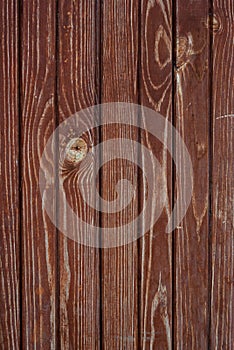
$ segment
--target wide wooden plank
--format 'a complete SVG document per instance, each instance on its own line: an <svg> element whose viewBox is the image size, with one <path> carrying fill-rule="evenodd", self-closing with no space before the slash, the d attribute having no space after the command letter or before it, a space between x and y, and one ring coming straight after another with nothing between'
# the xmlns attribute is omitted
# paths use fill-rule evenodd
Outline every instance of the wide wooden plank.
<svg viewBox="0 0 234 350"><path fill-rule="evenodd" d="M139 297L140 303L139 318L140 330L139 328L140 348L145 349L172 349L172 233L166 233L166 227L171 214L172 192L172 160L165 146L158 140L146 131L141 133L141 143L152 151L162 167L163 179L163 190L166 200L164 209L159 219L151 228L140 241L139 248L139 275L140 293ZM139 78L140 96L139 101L142 105L146 106L158 112L168 120L172 122L172 7L171 0L163 1L151 1L143 0L141 8L141 26L140 30L141 46L141 64ZM158 184L154 177L153 196L151 211L151 217L154 217L157 204L159 201L157 188ZM145 197L147 189L143 184L141 191L141 200ZM142 165L146 162L144 152L142 152ZM165 130L165 141L168 135L168 130ZM143 115L142 125L144 126L144 118L148 117Z"/></svg>
<svg viewBox="0 0 234 350"><path fill-rule="evenodd" d="M55 82L55 30L56 10L54 1L24 0L21 5L21 84L21 149L22 209L21 213L22 257L21 263L22 267L22 349L53 349L57 348L56 331L58 316L56 312L56 247L57 243L56 230L42 208L42 201L39 190L39 161L46 143L55 126L55 110L54 106Z"/></svg>
<svg viewBox="0 0 234 350"><path fill-rule="evenodd" d="M0 72L0 101L1 121L0 125L1 139L0 146L1 160L0 164L1 184L1 205L0 203L1 217L0 254L0 273L1 277L0 288L0 347L3 349L19 349L20 345L20 307L19 302L20 292L19 288L20 272L19 268L20 246L19 223L19 125L18 120L19 116L18 69L18 42L19 38L18 21L18 1L8 0L0 3L0 22L1 26L0 47L0 59L1 63Z"/></svg>
<svg viewBox="0 0 234 350"><path fill-rule="evenodd" d="M213 35L213 48L212 52L213 62L212 91L213 95L212 104L212 117L213 131L212 154L212 180L213 184L212 189L212 215L211 284L211 322L210 349L230 349L234 348L234 301L233 286L234 276L233 272L234 264L234 241L233 218L233 191L234 187L233 176L234 163L233 152L234 146L233 141L234 119L234 91L233 87L234 65L234 47L233 43L234 31L233 19L234 17L234 3L230 0L214 0L213 5L213 18L211 22L211 27Z"/></svg>
<svg viewBox="0 0 234 350"><path fill-rule="evenodd" d="M102 5L102 25L101 32L102 36L101 77L101 102L137 102L137 70L138 48L138 6L135 0L103 0ZM138 274L137 255L137 241L127 245L102 250L102 323L102 345L104 349L138 349L138 329L137 325L138 319L137 279ZM125 179L136 185L137 168L123 156L104 165L101 172L101 196L107 201L112 201L117 198L123 203L125 195L122 187L116 197L116 185L119 180ZM137 197L134 197L129 206L115 214L108 214L102 213L101 222L104 228L118 225L120 229L120 234L126 237L130 234L124 227L125 223L130 223L136 217L138 206ZM138 131L132 127L122 126L118 124L102 128L101 139L104 143L102 148L103 154L108 153L108 147L104 144L108 139L112 138L116 144L116 152L124 153L122 138L137 140ZM116 113L116 124L120 121L121 114ZM110 116L115 116L115 111L109 107ZM131 145L127 153L131 154L132 150Z"/></svg>
<svg viewBox="0 0 234 350"><path fill-rule="evenodd" d="M65 121L76 112L98 103L99 87L98 81L99 77L98 68L99 38L99 7L98 2L90 1L59 0L59 7L58 37L59 45L58 77L59 81L58 91L59 101L59 123ZM60 340L62 349L99 349L100 345L100 281L99 250L93 247L82 245L60 233L59 238L60 301ZM84 202L89 198L83 198L78 186L89 188L88 195L93 195L94 188L89 184L90 174L94 169L89 167L81 172L79 165L67 163L63 165L65 193L74 212L86 222L99 226L99 215ZM83 135L83 139L91 149L93 144L97 143L98 130L91 130ZM61 212L61 217L65 226L73 227L74 232L79 229L75 221L66 223L67 217ZM67 142L79 136L79 130L73 129L67 137ZM85 121L83 117L83 123L87 123L87 127L92 127L92 115ZM89 234L88 227L80 233L85 236Z"/></svg>
<svg viewBox="0 0 234 350"><path fill-rule="evenodd" d="M176 230L175 241L175 272L174 321L175 325L174 344L177 349L206 349L208 341L209 307L208 272L208 262L209 226L208 218L209 194L209 107L210 100L209 81L209 39L210 35L209 28L209 1L199 0L195 2L189 2L185 0L178 0L176 8L176 56L175 79L175 125L185 142L191 157L193 168L194 184L191 203L182 222ZM181 185L186 189L186 183ZM183 167L183 163L178 166Z"/></svg>

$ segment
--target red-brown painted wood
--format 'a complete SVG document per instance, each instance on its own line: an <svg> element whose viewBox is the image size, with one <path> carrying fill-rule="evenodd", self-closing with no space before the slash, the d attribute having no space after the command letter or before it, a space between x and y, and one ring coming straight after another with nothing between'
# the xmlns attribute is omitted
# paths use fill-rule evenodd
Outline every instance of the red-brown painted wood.
<svg viewBox="0 0 234 350"><path fill-rule="evenodd" d="M232 0L194 1L120 0L116 1L28 0L18 1L6 0L0 4L1 42L0 58L1 160L1 193L0 278L0 349L7 349L209 349L230 349L234 347L233 321L233 136L233 22L234 10ZM66 120L74 113L101 102L130 102L139 103L160 113L175 125L186 144L192 160L194 175L194 185L191 202L185 217L172 234L164 233L177 193L176 167L165 146L151 134L132 127L116 125L102 127L83 135L83 140L90 147L108 139L125 137L140 142L154 153L163 168L163 190L166 200L165 208L156 224L139 240L120 247L100 249L79 244L67 237L54 226L43 208L39 187L39 164L46 142L58 124ZM131 222L139 213L143 201L147 196L147 185L137 165L120 159L111 161L100 170L96 185L104 200L116 199L116 183L124 178L136 185L136 194L128 208L116 214L99 213L86 205L78 186L89 184L89 170L80 173L79 164L63 163L64 188L68 200L75 213L90 222L107 227ZM152 219L157 201L157 182L155 178L151 214ZM138 156L144 166L146 159L144 149ZM101 157L108 149L103 142ZM59 217L66 223L66 214ZM72 130L68 139L76 136ZM72 226L77 229L75 222L68 222ZM141 121L143 127L146 119L145 115ZM130 234L123 228L123 234ZM134 154L130 146L128 152Z"/></svg>

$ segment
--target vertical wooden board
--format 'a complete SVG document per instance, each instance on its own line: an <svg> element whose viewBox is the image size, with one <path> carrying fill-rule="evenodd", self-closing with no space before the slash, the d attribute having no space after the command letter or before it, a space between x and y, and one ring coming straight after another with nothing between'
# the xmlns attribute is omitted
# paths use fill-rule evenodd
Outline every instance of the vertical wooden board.
<svg viewBox="0 0 234 350"><path fill-rule="evenodd" d="M132 102L137 103L137 70L138 48L138 9L137 2L132 0L104 0L102 6L102 32L101 91L101 102ZM127 245L102 250L102 328L103 332L102 343L104 349L137 349L138 340L137 317L138 313L137 286L137 241ZM123 159L113 160L103 166L101 174L102 197L108 201L116 200L116 185L119 180L127 179L134 185L137 174L135 165ZM101 139L103 143L103 154L108 151L105 141L111 138L116 142L116 148L122 152L121 143L121 138L127 138L131 140L137 140L138 131L133 128L117 124L102 128ZM121 227L121 233L127 236L129 233L123 227L126 222L130 223L137 215L137 198L133 198L130 206L116 214L102 214L102 227L112 227L116 224ZM118 194L123 199L125 194L122 192ZM110 108L108 113L114 113ZM118 115L115 120L118 124Z"/></svg>
<svg viewBox="0 0 234 350"><path fill-rule="evenodd" d="M166 200L166 204L160 217L150 230L140 241L139 245L140 291L140 328L139 332L140 336L140 345L142 349L172 349L172 234L166 233L166 227L171 214L172 192L172 160L163 144L153 136L147 132L141 132L141 141L147 148L151 150L160 163L163 171L163 189ZM166 1L142 1L141 12L141 58L140 81L140 103L158 112L172 123L172 2L168 0ZM157 196L157 183L155 178L154 191L151 212L152 219L154 217L156 204L159 199ZM145 197L146 188L142 185L141 194L141 198ZM144 152L142 152L142 160L143 166L145 161ZM144 119L148 116L143 116L142 123L144 127ZM167 137L167 130L165 130L165 141Z"/></svg>
<svg viewBox="0 0 234 350"><path fill-rule="evenodd" d="M211 322L210 349L230 349L234 348L234 306L233 283L234 252L233 207L233 192L234 186L233 177L234 161L233 157L234 103L234 91L233 87L234 65L234 48L233 44L234 28L233 24L234 12L234 1L214 0L213 7L213 19L211 22L211 28L213 31L213 70L212 87L213 97L212 101L213 129L213 142L212 157L213 169L212 212L212 244L211 297Z"/></svg>
<svg viewBox="0 0 234 350"><path fill-rule="evenodd" d="M209 19L209 1L199 0L195 2L189 2L185 0L178 0L176 8L176 56L175 79L175 124L186 145L192 160L194 184L191 203L184 218L175 233L175 308L174 312L175 332L174 342L177 349L201 349L206 348L208 340L209 306L208 273L208 255L209 233L208 211L209 199L209 108L210 104L209 77L209 31L208 27ZM187 188L185 182L182 188ZM184 164L180 164L181 169Z"/></svg>
<svg viewBox="0 0 234 350"><path fill-rule="evenodd" d="M98 4L94 1L77 1L59 0L59 21L58 25L59 33L59 63L58 67L59 81L58 93L59 97L59 122L61 123L71 116L76 112L98 103L97 64L98 47L99 43L98 28L99 23ZM100 278L99 253L98 249L80 244L68 238L60 233L59 240L60 291L60 340L62 349L99 349L100 339ZM89 168L84 172L80 171L79 165L75 166L68 163L63 168L65 174L64 187L67 198L74 212L85 221L98 226L99 218L97 213L85 204L85 199L79 190L81 184L89 188L90 171L94 170ZM97 143L97 130L91 130L82 137L89 146ZM72 130L70 139L77 138L79 130ZM73 225L74 231L78 229L75 222L68 224ZM83 236L90 232L84 229ZM89 125L93 124L90 116ZM67 218L63 216L63 221Z"/></svg>
<svg viewBox="0 0 234 350"><path fill-rule="evenodd" d="M1 45L0 56L1 65L0 72L0 101L1 121L0 125L1 137L0 149L1 155L0 171L1 177L1 224L0 247L0 273L1 277L0 288L0 293L1 297L0 302L0 347L6 349L19 349L20 343L20 316L19 293L19 254L20 250L19 223L19 190L18 161L19 152L18 141L19 135L18 120L19 116L18 109L18 41L19 37L18 26L18 2L9 0L0 3L0 18L1 28L0 47Z"/></svg>
<svg viewBox="0 0 234 350"><path fill-rule="evenodd" d="M21 213L22 247L22 348L27 349L35 348L40 349L56 349L56 339L56 230L42 208L42 202L39 190L39 161L46 143L55 126L54 100L55 82L55 21L56 17L54 1L24 0L21 6L21 110L21 149L22 209Z"/></svg>

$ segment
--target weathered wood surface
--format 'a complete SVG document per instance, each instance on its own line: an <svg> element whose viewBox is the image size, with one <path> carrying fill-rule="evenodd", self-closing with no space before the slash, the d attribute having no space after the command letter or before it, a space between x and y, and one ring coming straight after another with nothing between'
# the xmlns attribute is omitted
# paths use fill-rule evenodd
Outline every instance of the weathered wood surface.
<svg viewBox="0 0 234 350"><path fill-rule="evenodd" d="M233 265L233 77L233 28L234 6L232 0L175 1L136 0L73 1L5 0L0 4L1 40L0 97L1 119L1 180L0 291L0 349L11 349L228 349L234 348ZM159 112L174 123L184 140L191 156L194 170L194 185L192 201L182 222L172 234L164 234L176 196L176 169L165 147L149 133L125 126L102 127L85 136L88 144L96 144L111 138L124 137L138 141L153 151L163 168L163 187L167 198L164 210L154 227L139 240L122 247L101 249L84 246L66 237L55 228L42 208L42 202L39 190L39 162L47 140L57 125L79 110L100 103L116 101L139 103ZM63 170L66 195L73 210L85 220L107 227L132 221L138 214L147 191L141 172L128 161L116 160L108 163L100 171L98 186L102 197L107 200L116 199L116 182L124 178L138 186L137 194L129 207L118 214L99 214L84 204L78 185L89 183L89 173L80 173L79 168L66 163ZM152 217L157 199L154 194ZM145 162L144 151L140 161Z"/></svg>
<svg viewBox="0 0 234 350"><path fill-rule="evenodd" d="M55 66L56 10L54 1L44 1L30 0L22 2L20 20L21 42L20 48L21 54L20 61L21 79L20 83L21 125L21 142L20 146L21 166L20 172L22 191L21 214L21 245L22 293L21 307L22 311L22 331L21 338L22 348L27 349L56 349L58 340L57 335L57 323L59 319L57 312L56 278L57 270L57 240L56 229L42 209L42 203L39 188L39 162L46 142L55 127Z"/></svg>
<svg viewBox="0 0 234 350"><path fill-rule="evenodd" d="M233 143L234 121L234 90L233 86L234 66L234 48L233 44L234 30L234 5L233 1L215 0L213 10L214 14L211 24L213 42L212 61L212 91L213 95L212 102L212 179L212 204L211 233L212 237L211 256L211 301L211 321L210 344L210 349L232 349L234 346L234 299L233 288L234 276L233 272L234 264L234 256L233 252L234 248L233 201L234 182L233 177L234 162L233 153L234 147Z"/></svg>
<svg viewBox="0 0 234 350"><path fill-rule="evenodd" d="M18 4L13 0L0 3L0 21L2 33L0 37L0 59L1 63L0 68L0 106L1 120L0 124L1 140L0 146L1 158L0 168L1 180L1 205L0 203L1 217L0 248L0 308L0 349L19 349L20 343L20 255L20 232L19 227L20 223L19 215L20 211L19 206L19 112L18 108L19 102L19 95L18 86L19 80L18 67L18 41L19 37L18 18Z"/></svg>
<svg viewBox="0 0 234 350"><path fill-rule="evenodd" d="M176 36L175 41L176 51L175 74L175 125L186 144L193 163L194 184L191 204L182 222L175 233L175 244L174 248L175 256L174 264L175 268L174 284L174 312L175 318L174 322L175 332L174 344L177 349L205 349L208 343L209 309L208 251L209 235L209 146L210 92L209 88L210 80L210 61L209 1L201 0L194 2L189 2L185 0L178 0L175 13L176 27ZM182 184L186 188L186 183Z"/></svg>
<svg viewBox="0 0 234 350"><path fill-rule="evenodd" d="M104 349L114 348L119 349L137 349L138 345L138 278L137 241L124 246L102 250L102 270L101 274L102 290L101 298L102 302L102 344ZM132 0L127 1L121 0L117 2L113 0L104 0L102 4L102 25L101 29L102 39L101 74L101 102L132 102L137 103L137 79L138 45L138 3ZM115 186L119 180L126 178L134 185L137 174L134 165L125 160L113 160L103 167L102 173L101 192L103 198L110 201L115 198ZM130 222L137 216L138 202L136 197L132 202L129 208L119 213L110 215L102 214L102 226L111 227L117 222L119 226L123 226L126 222ZM132 128L116 126L102 127L101 138L103 142L111 138L117 139L117 147L121 148L121 138L137 139L138 132ZM129 232L122 228L121 232L128 236ZM109 151L103 143L103 153ZM119 196L125 196L124 192L120 190ZM132 153L131 148L127 152Z"/></svg>
<svg viewBox="0 0 234 350"><path fill-rule="evenodd" d="M59 124L78 111L98 103L99 87L97 83L99 77L97 61L99 50L99 36L98 32L99 20L97 13L98 8L94 1L81 1L77 2L64 0L59 2L59 17L58 28L59 34L58 86ZM60 333L62 349L99 349L100 341L100 278L99 253L98 249L81 245L59 233L59 266L60 276L59 280L60 302ZM79 183L89 186L89 174L92 169L81 173L77 167L68 164L63 167L64 175L64 186L66 195L73 210L87 222L93 221L98 227L99 219L97 213L87 207L79 190ZM89 145L97 143L97 133L93 132L85 138ZM73 130L70 135L71 139L76 138L78 130ZM72 227L76 230L76 223L74 222ZM89 233L84 231L83 236ZM62 220L67 220L64 216Z"/></svg>
<svg viewBox="0 0 234 350"><path fill-rule="evenodd" d="M140 287L139 296L139 322L140 326L139 333L139 348L146 349L172 349L172 237L172 233L165 235L165 229L171 213L172 193L172 160L164 146L154 137L146 132L141 132L141 142L152 151L159 161L162 167L163 173L163 190L165 191L166 203L163 211L159 219L153 227L139 241L139 283ZM150 1L142 1L141 6L141 13L140 43L141 51L140 62L139 103L156 111L172 122L172 17L172 2L168 0L164 2ZM157 202L159 201L157 189L158 184L155 178L153 202L151 209L151 215L154 216ZM146 190L143 183L140 193L141 200L143 200ZM144 168L145 157L144 152L142 152L142 163ZM142 125L144 128L144 119L147 116L143 116ZM165 130L165 140L167 136L167 130Z"/></svg>

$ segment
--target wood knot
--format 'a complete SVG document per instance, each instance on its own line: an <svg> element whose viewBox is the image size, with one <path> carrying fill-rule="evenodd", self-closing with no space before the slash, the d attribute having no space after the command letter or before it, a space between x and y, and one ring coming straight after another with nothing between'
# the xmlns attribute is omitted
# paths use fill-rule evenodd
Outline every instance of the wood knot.
<svg viewBox="0 0 234 350"><path fill-rule="evenodd" d="M207 151L206 145L203 143L196 142L197 154L198 159L202 158L206 153Z"/></svg>
<svg viewBox="0 0 234 350"><path fill-rule="evenodd" d="M88 151L88 146L86 142L81 138L74 138L69 141L66 147L65 154L66 152L66 160L72 163L73 164L77 164L81 162L86 156Z"/></svg>
<svg viewBox="0 0 234 350"><path fill-rule="evenodd" d="M221 23L220 19L217 14L212 14L214 15L209 15L206 20L205 23L205 27L214 33L218 33L221 29Z"/></svg>

